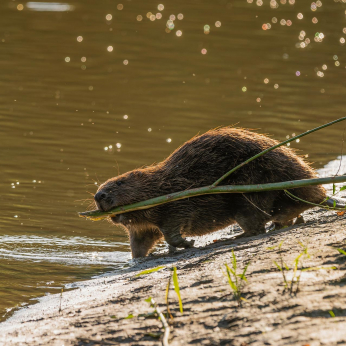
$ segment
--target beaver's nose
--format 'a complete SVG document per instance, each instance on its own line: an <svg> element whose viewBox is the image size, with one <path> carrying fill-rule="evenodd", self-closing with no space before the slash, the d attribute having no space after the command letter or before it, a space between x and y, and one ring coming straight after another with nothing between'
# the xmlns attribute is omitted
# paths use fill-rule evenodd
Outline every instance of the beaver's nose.
<svg viewBox="0 0 346 346"><path fill-rule="evenodd" d="M100 202L106 198L107 196L107 194L105 192L101 191L100 191L96 193L94 197L94 198L96 202Z"/></svg>

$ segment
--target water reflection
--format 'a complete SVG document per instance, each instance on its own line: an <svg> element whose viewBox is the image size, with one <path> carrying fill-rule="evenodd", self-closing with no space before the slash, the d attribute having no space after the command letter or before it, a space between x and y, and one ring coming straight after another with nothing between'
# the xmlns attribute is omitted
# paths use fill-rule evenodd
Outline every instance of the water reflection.
<svg viewBox="0 0 346 346"><path fill-rule="evenodd" d="M85 237L70 237L66 238L50 237L44 237L32 235L30 236L6 236L0 236L0 242L1 246L0 253L0 258L9 258L26 261L43 262L41 261L56 263L74 265L108 265L126 263L131 257L129 252L117 251L119 247L127 248L127 243L110 243L105 241L92 239Z"/></svg>

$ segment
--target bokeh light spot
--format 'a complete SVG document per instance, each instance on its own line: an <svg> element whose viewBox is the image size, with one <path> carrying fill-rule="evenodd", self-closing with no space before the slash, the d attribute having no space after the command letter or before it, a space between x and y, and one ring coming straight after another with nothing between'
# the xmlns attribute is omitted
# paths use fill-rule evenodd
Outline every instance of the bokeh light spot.
<svg viewBox="0 0 346 346"><path fill-rule="evenodd" d="M174 24L172 20L168 20L166 24L166 26L169 30L173 30L174 28Z"/></svg>

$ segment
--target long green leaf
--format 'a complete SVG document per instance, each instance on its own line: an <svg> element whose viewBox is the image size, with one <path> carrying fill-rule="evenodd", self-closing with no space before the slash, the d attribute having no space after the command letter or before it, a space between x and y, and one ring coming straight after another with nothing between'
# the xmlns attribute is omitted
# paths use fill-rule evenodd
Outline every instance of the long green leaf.
<svg viewBox="0 0 346 346"><path fill-rule="evenodd" d="M283 270L279 264L275 261L273 261L274 263L281 272Z"/></svg>
<svg viewBox="0 0 346 346"><path fill-rule="evenodd" d="M340 253L345 255L346 257L346 252L343 250L339 248L337 248L337 251L341 252Z"/></svg>
<svg viewBox="0 0 346 346"><path fill-rule="evenodd" d="M143 275L149 274L160 270L161 269L165 268L165 266L160 266L150 269L145 270L137 274L136 273L136 277Z"/></svg>
<svg viewBox="0 0 346 346"><path fill-rule="evenodd" d="M250 260L245 267L242 274L241 274L240 278L243 280L247 281L246 277L245 276L247 270L250 263Z"/></svg>
<svg viewBox="0 0 346 346"><path fill-rule="evenodd" d="M183 306L181 297L180 292L180 290L178 280L177 269L175 266L173 269L173 277L174 289L178 297L179 303L180 312L183 314Z"/></svg>
<svg viewBox="0 0 346 346"><path fill-rule="evenodd" d="M232 266L235 272L236 272L237 268L237 262L236 257L234 253L234 251L232 248Z"/></svg>
<svg viewBox="0 0 346 346"><path fill-rule="evenodd" d="M225 264L227 275L229 283L229 284L231 288L234 292L237 292L237 288L235 284L232 280L231 274L231 270L227 264Z"/></svg>
<svg viewBox="0 0 346 346"><path fill-rule="evenodd" d="M278 248L279 248L280 251L281 249L281 248L284 242L284 240L282 240L279 244Z"/></svg>
<svg viewBox="0 0 346 346"><path fill-rule="evenodd" d="M346 175L341 176L337 176L322 178L307 179L275 183L248 185L226 185L214 187L208 186L186 190L174 193L127 205L118 207L105 212L98 210L83 212L78 213L80 217L85 217L95 221L101 220L116 215L134 211L148 209L160 205L183 199L190 198L203 195L225 193L238 193L261 192L298 188L307 186L320 185L332 183L346 182ZM339 210L346 210L344 208Z"/></svg>
<svg viewBox="0 0 346 346"><path fill-rule="evenodd" d="M171 317L169 318L173 319L173 317L170 311L169 304L169 295L170 287L172 276L173 275L171 275L168 280L168 282L166 288L165 300L167 309L167 314Z"/></svg>

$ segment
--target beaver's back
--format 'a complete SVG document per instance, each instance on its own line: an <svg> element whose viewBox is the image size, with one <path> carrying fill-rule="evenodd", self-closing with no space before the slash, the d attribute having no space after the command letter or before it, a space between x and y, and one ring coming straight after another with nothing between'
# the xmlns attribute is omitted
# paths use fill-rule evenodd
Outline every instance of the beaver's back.
<svg viewBox="0 0 346 346"><path fill-rule="evenodd" d="M165 179L186 178L186 185L197 187L211 184L234 167L262 151L275 145L279 142L261 134L238 128L225 127L209 131L202 135L193 138L174 151L171 155L158 166L159 171L163 173ZM285 146L276 149L256 159L250 163L239 169L223 181L221 185L232 184L250 184L285 181L312 178L316 176L314 170L300 157L291 149Z"/></svg>

